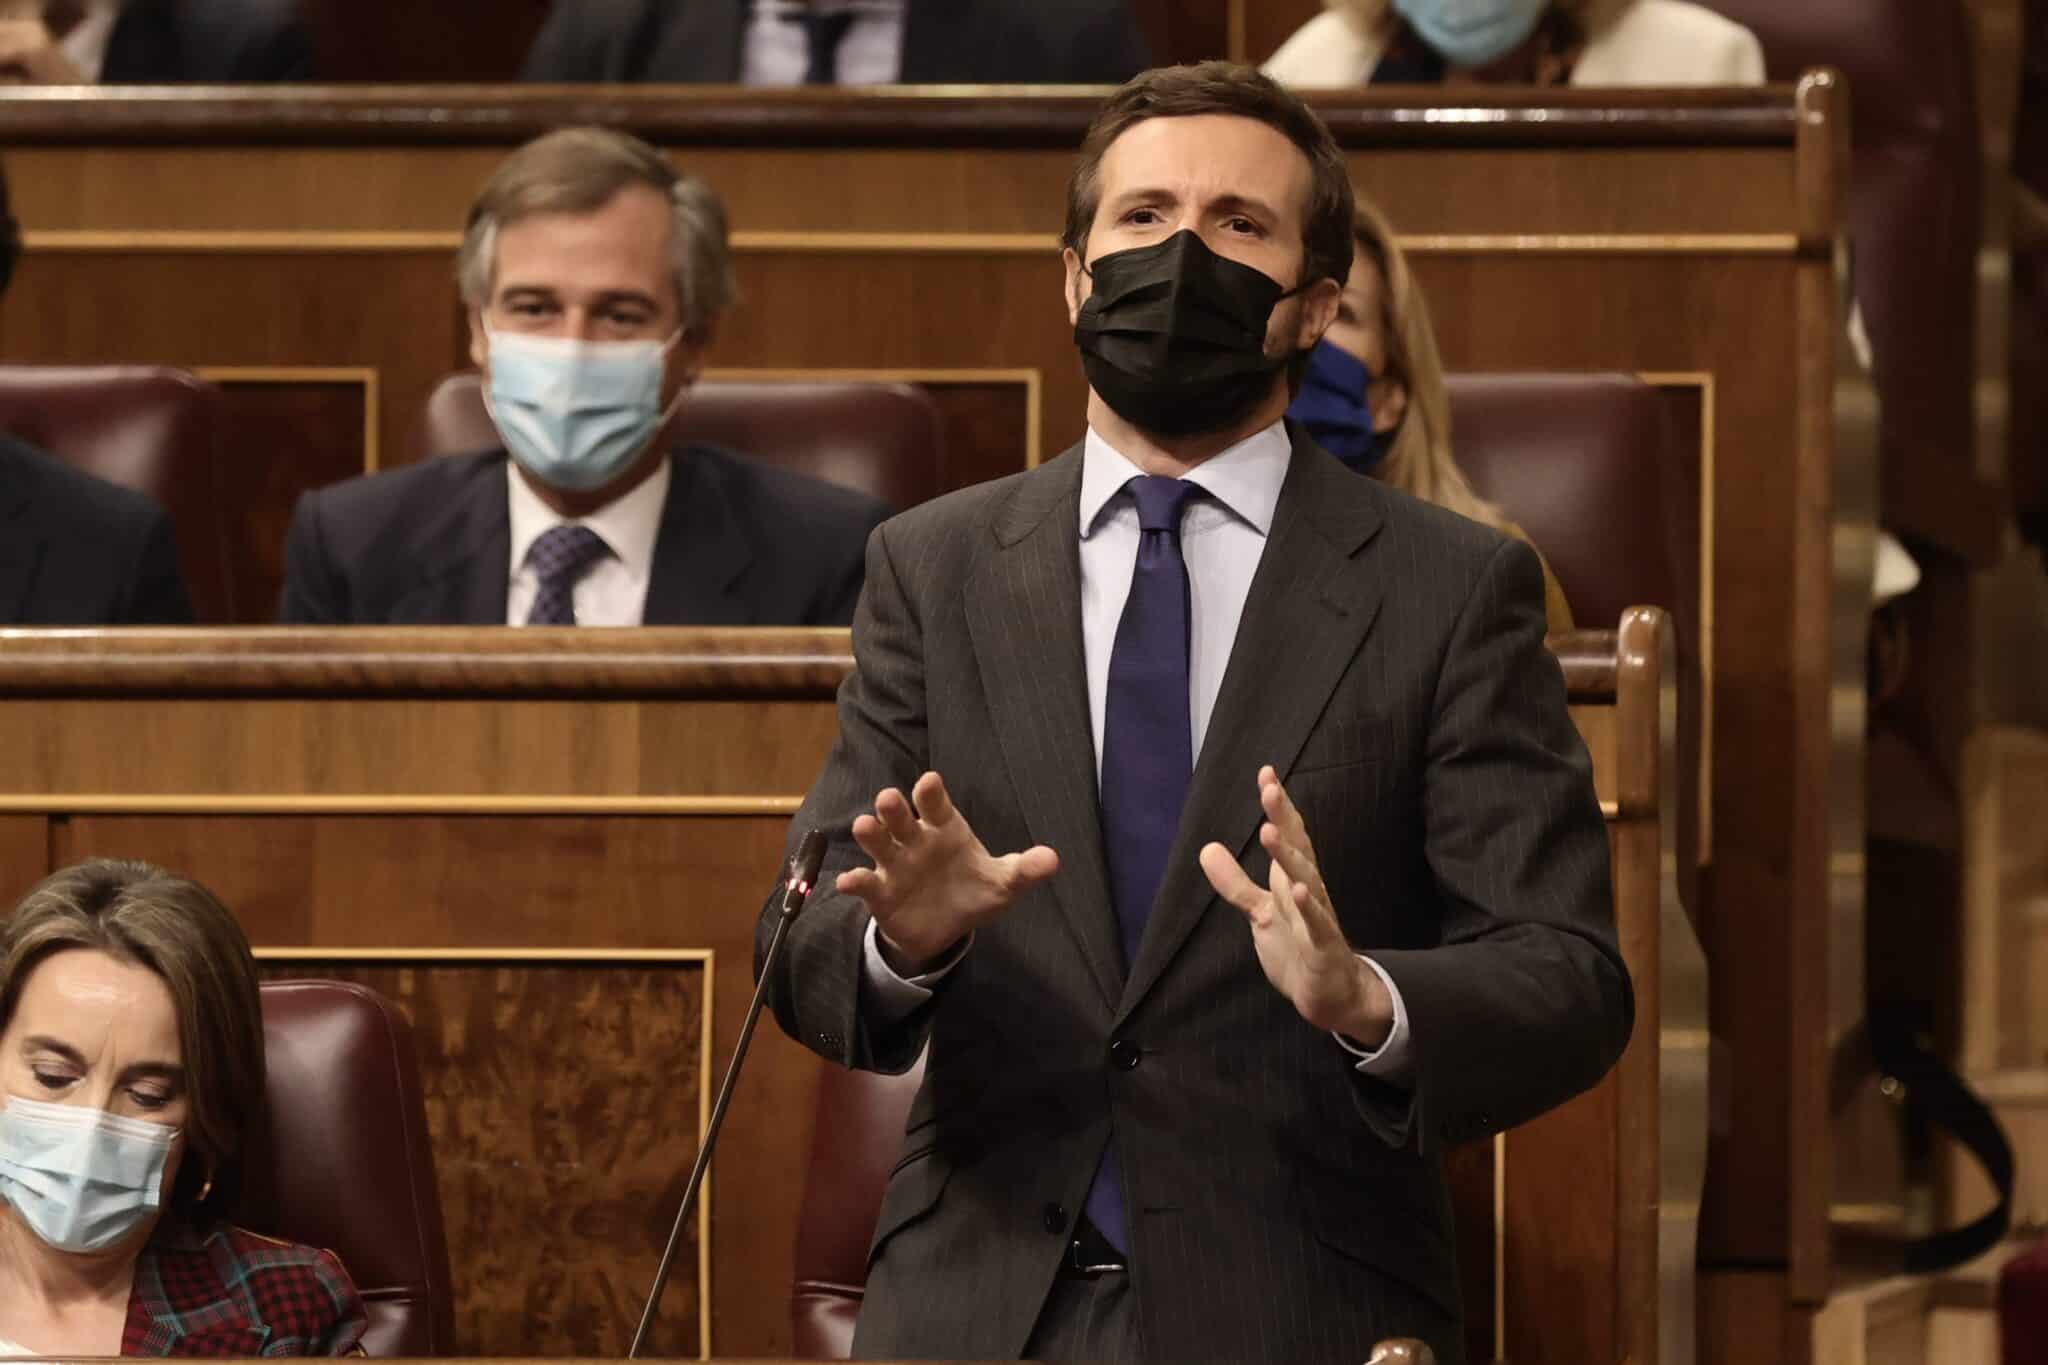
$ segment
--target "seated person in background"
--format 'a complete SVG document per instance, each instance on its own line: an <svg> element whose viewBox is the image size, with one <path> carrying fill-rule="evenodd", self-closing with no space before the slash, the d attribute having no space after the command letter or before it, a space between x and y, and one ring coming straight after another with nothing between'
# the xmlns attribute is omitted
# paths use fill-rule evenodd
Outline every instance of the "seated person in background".
<svg viewBox="0 0 2048 1365"><path fill-rule="evenodd" d="M715 192L638 139L599 128L551 132L514 153L491 178L470 211L458 272L488 405L506 448L434 459L304 494L291 521L281 619L289 624L828 625L848 623L863 580L865 538L888 510L867 496L708 447L673 447L668 432L703 364L719 318L734 294L724 206Z"/></svg>
<svg viewBox="0 0 2048 1365"><path fill-rule="evenodd" d="M143 863L91 861L55 874L28 893L0 931L0 1354L50 1356L221 1356L357 1354L367 1318L355 1287L334 1254L256 1235L230 1223L245 1164L260 1150L266 1120L264 1039L255 963L239 925L206 889Z"/></svg>
<svg viewBox="0 0 2048 1365"><path fill-rule="evenodd" d="M1302 424L1318 443L1356 471L1525 541L1529 538L1493 504L1477 495L1454 460L1448 399L1441 360L1425 300L1410 271L1390 223L1377 207L1360 195L1353 219L1354 258L1336 319L1311 353L1305 381L1290 405L1289 416ZM1547 562L1543 564L1547 628L1554 633L1573 629L1571 611Z"/></svg>
<svg viewBox="0 0 2048 1365"><path fill-rule="evenodd" d="M170 519L149 497L96 479L0 431L0 626L89 626L191 623L194 612L181 575ZM10 212L4 169L0 171L0 295L4 295L19 254L19 230Z"/></svg>
<svg viewBox="0 0 2048 1365"><path fill-rule="evenodd" d="M1295 87L1347 87L1369 84L1490 82L1590 86L1754 85L1765 80L1763 50L1744 26L1687 0L1324 0L1328 10L1296 31L1262 68L1271 76Z"/></svg>
<svg viewBox="0 0 2048 1365"><path fill-rule="evenodd" d="M758 86L924 84L1119 83L1150 64L1145 45L1123 0L753 0L558 0L521 73L526 81L724 83Z"/></svg>
<svg viewBox="0 0 2048 1365"><path fill-rule="evenodd" d="M310 40L291 0L0 0L0 79L36 85L269 83L304 80L311 74Z"/></svg>

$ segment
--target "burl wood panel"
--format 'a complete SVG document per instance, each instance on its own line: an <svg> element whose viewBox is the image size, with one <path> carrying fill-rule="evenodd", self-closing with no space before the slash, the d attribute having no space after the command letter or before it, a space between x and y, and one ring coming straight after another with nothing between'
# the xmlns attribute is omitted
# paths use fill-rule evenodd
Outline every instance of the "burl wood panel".
<svg viewBox="0 0 2048 1365"><path fill-rule="evenodd" d="M475 1355L621 1356L630 1342L695 1151L707 1041L703 1034L704 968L687 960L655 966L456 963L294 963L264 964L266 977L326 977L357 982L396 1001L413 1023L456 1292L457 1350ZM692 1218L648 1353L694 1357L699 1348L696 1221Z"/></svg>
<svg viewBox="0 0 2048 1365"><path fill-rule="evenodd" d="M780 864L786 819L767 817L594 817L100 816L77 816L59 824L54 866L96 855L142 857L205 882L237 914L256 948L316 948L344 955L382 949L608 949L703 950L713 953L714 1068L721 1075L751 996L752 925ZM778 1356L790 1349L787 1313L795 1230L819 1062L770 1021L760 1028L713 1170L713 1351ZM636 1092L633 1114L667 1115L665 1146L645 1132L629 1148L638 1198L672 1208L694 1147L697 1059L685 1071L639 1070L642 1059L572 1051L559 1055L569 1083L596 1059ZM450 1210L451 1250L467 1304L515 1314L482 1344L464 1328L464 1348L499 1355L530 1351L511 1336L534 1314L533 1330L580 1334L561 1354L623 1355L630 1333L617 1335L609 1299L586 1296L574 1317L557 1318L550 1294L537 1292L524 1310L513 1293L476 1285ZM610 1236L624 1225L611 1215L587 1228L565 1210L535 1210L529 1231L507 1230L496 1267L523 1287L546 1284L538 1235L575 1225L575 1236ZM490 1082L516 1101L528 1102L538 1071L518 1066ZM632 1017L671 1047L670 1004ZM650 1270L612 1283L622 1304L644 1291ZM536 996L536 1008L575 1023L550 996ZM672 1301L681 1327L685 1273L679 1271ZM506 971L548 977L555 965L524 964ZM671 1347L694 1355L694 1327ZM26 886L24 869L7 867L0 878ZM505 1198L521 1202L516 1171ZM541 1144L540 1129L518 1141Z"/></svg>

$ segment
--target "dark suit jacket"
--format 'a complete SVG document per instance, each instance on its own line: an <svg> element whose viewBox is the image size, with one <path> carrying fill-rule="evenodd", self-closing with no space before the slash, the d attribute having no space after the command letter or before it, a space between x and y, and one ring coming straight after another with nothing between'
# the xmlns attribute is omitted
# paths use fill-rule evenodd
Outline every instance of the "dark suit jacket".
<svg viewBox="0 0 2048 1365"><path fill-rule="evenodd" d="M1150 64L1146 46L1122 0L910 0L906 11L901 80L910 83L1120 83ZM547 82L735 83L741 78L747 0L558 0L523 69L524 80Z"/></svg>
<svg viewBox="0 0 2048 1365"><path fill-rule="evenodd" d="M292 0L131 0L110 36L101 79L103 84L213 84L290 82L309 79L312 65L310 41Z"/></svg>
<svg viewBox="0 0 2048 1365"><path fill-rule="evenodd" d="M510 458L500 451L442 457L307 493L298 502L288 536L281 622L310 624L505 624L510 540L506 485ZM679 448L657 541L644 618L646 625L836 625L849 621L862 583L862 542L888 509L867 496L709 447Z"/></svg>
<svg viewBox="0 0 2048 1365"><path fill-rule="evenodd" d="M0 626L98 626L191 623L194 612L181 573L171 521L163 509L147 496L94 478L5 435L0 435Z"/></svg>
<svg viewBox="0 0 2048 1365"><path fill-rule="evenodd" d="M1617 1058L1632 1028L1633 998L1614 935L1606 833L1556 661L1546 650L1541 571L1529 547L1352 473L1296 432L1294 454L1193 778L1169 867L1134 963L1125 969L1104 868L1078 597L1078 449L1034 471L953 494L891 520L870 541L866 589L852 629L857 668L839 694L839 740L791 831L821 827L832 840L820 887L863 858L848 829L879 791L937 768L985 845L999 854L1042 842L1059 852L1059 873L979 934L929 1006L895 1027L864 1009L860 960L866 912L854 899L822 893L795 923L769 997L787 1032L839 1064L897 1072L928 1042L927 1072L879 1215L856 1354L973 1359L1022 1351L1106 1142L1115 1134L1131 1213L1132 1276L1149 1357L1358 1363L1382 1335L1421 1335L1447 1364L1460 1359L1457 1276L1440 1148L1521 1123L1593 1083ZM1272 762L1304 815L1351 945L1374 956L1403 993L1413 1033L1413 1090L1361 1077L1337 1041L1307 1025L1264 977L1241 914L1212 894L1196 855L1213 838L1265 883L1254 775ZM1113 1041L1138 1048L1135 1068L1111 1063Z"/></svg>

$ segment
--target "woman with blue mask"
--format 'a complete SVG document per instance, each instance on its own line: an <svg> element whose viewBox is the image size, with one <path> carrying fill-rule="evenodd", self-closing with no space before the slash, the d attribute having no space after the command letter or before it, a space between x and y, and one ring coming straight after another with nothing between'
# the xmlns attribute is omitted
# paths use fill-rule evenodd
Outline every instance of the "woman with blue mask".
<svg viewBox="0 0 2048 1365"><path fill-rule="evenodd" d="M53 875L29 893L0 930L0 1355L359 1355L366 1314L355 1288L334 1254L261 1237L230 1224L242 1171L265 1124L264 1043L255 964L239 925L206 889L145 864L95 860Z"/></svg>
<svg viewBox="0 0 2048 1365"><path fill-rule="evenodd" d="M1370 84L1452 84L1464 82L1587 86L1755 85L1766 79L1761 45L1745 27L1689 0L1325 0L1327 11L1297 30L1263 67L1267 74L1298 88L1342 88Z"/></svg>
<svg viewBox="0 0 2048 1365"><path fill-rule="evenodd" d="M1440 356L1426 304L1387 218L1360 193L1353 222L1354 258L1335 321L1311 354L1304 381L1288 411L1324 448L1358 472L1528 542L1528 538L1496 505L1478 495L1453 457L1449 404ZM1545 561L1546 618L1552 632L1571 630L1573 619L1560 585Z"/></svg>

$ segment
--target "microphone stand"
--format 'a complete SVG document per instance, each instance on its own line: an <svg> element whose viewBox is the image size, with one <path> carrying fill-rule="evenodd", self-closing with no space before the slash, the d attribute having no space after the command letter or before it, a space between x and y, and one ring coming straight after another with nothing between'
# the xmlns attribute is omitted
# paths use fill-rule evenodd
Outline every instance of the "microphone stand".
<svg viewBox="0 0 2048 1365"><path fill-rule="evenodd" d="M807 831L789 863L780 910L736 1047L716 1100L649 1295L626 1358L638 1359L669 1279L684 1230L698 1194L765 999L765 994L791 922L804 906L821 869L827 842L820 830ZM702 1304L699 1312L709 1313L710 1304Z"/></svg>

